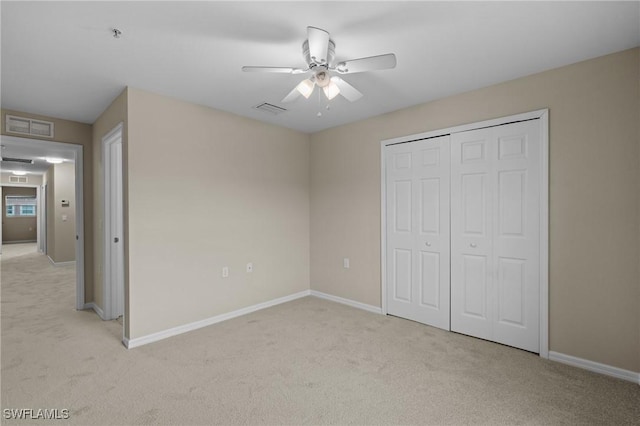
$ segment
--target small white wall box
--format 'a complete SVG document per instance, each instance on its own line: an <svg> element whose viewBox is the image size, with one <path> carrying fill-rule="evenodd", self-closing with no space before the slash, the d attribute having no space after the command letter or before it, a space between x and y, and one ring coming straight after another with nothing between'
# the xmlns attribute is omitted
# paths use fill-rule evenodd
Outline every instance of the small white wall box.
<svg viewBox="0 0 640 426"><path fill-rule="evenodd" d="M70 202L67 200L61 200L61 206L64 207L68 207L70 206Z"/></svg>

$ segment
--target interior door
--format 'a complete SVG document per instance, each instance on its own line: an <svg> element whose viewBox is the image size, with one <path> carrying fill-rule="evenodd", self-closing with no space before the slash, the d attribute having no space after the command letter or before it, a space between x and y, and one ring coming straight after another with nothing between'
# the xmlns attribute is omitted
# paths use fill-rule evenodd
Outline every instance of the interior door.
<svg viewBox="0 0 640 426"><path fill-rule="evenodd" d="M449 275L450 243L449 228L449 135L385 147L387 238L386 291L387 313L449 330Z"/></svg>
<svg viewBox="0 0 640 426"><path fill-rule="evenodd" d="M105 141L105 242L106 247L105 266L105 281L107 288L106 296L108 300L105 304L107 319L115 319L124 314L124 260L123 229L123 198L122 175L122 145L121 132Z"/></svg>
<svg viewBox="0 0 640 426"><path fill-rule="evenodd" d="M121 140L117 143L112 144L112 157L115 161L112 162L112 212L111 216L112 224L112 233L113 237L112 244L112 257L115 261L112 264L112 272L115 279L115 298L114 317L121 317L124 313L124 266L123 233L123 199L122 195L123 191L122 186L122 145Z"/></svg>
<svg viewBox="0 0 640 426"><path fill-rule="evenodd" d="M451 138L451 239L451 330L535 352L540 350L539 338L540 240L540 129L538 119L454 134Z"/></svg>

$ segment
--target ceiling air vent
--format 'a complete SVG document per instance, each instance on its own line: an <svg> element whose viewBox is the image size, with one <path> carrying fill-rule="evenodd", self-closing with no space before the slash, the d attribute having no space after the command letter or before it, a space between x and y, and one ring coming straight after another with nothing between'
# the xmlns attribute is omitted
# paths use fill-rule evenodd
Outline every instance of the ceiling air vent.
<svg viewBox="0 0 640 426"><path fill-rule="evenodd" d="M26 164L33 164L35 160L29 159L16 158L2 157L1 161L6 162L12 162Z"/></svg>
<svg viewBox="0 0 640 426"><path fill-rule="evenodd" d="M53 138L54 134L54 123L46 121L26 118L8 115L6 115L6 131L12 133L41 137Z"/></svg>
<svg viewBox="0 0 640 426"><path fill-rule="evenodd" d="M287 111L287 109L268 103L265 102L254 107L255 109L269 113L274 115L278 115L279 114Z"/></svg>
<svg viewBox="0 0 640 426"><path fill-rule="evenodd" d="M9 178L9 182L12 183L28 183L28 178L25 176L10 176Z"/></svg>

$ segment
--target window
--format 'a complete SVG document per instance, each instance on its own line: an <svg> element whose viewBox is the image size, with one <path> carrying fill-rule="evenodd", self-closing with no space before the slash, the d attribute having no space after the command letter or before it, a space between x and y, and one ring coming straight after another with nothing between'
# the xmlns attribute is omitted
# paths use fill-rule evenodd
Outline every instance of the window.
<svg viewBox="0 0 640 426"><path fill-rule="evenodd" d="M6 217L31 217L36 216L36 197L30 196L11 196L9 195L5 197L6 211Z"/></svg>
<svg viewBox="0 0 640 426"><path fill-rule="evenodd" d="M36 214L35 209L35 205L23 205L21 206L20 207L20 216L35 216Z"/></svg>

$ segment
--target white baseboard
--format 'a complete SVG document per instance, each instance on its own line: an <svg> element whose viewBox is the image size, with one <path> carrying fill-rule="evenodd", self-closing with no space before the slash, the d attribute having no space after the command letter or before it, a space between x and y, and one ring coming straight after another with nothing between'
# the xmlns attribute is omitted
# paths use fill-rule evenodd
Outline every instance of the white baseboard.
<svg viewBox="0 0 640 426"><path fill-rule="evenodd" d="M640 373L635 372L580 358L552 351L549 351L549 360L558 362L598 373L610 376L640 384Z"/></svg>
<svg viewBox="0 0 640 426"><path fill-rule="evenodd" d="M180 326L154 333L144 336L131 339L123 338L122 343L129 349L144 345L201 328L244 315L280 304L304 297L309 296L311 291L305 290L300 292L237 310Z"/></svg>
<svg viewBox="0 0 640 426"><path fill-rule="evenodd" d="M328 294L314 290L311 290L310 293L313 296L324 299L343 304L356 308L379 314L382 314L382 308L371 305L366 304L349 299L344 298Z"/></svg>
<svg viewBox="0 0 640 426"><path fill-rule="evenodd" d="M103 320L105 320L104 313L102 309L97 305L93 302L89 302L91 303L85 303L83 307L86 310L91 309Z"/></svg>
<svg viewBox="0 0 640 426"><path fill-rule="evenodd" d="M55 262L51 257L47 255L47 256L51 263L55 266L62 266L74 264L77 262L75 260L71 261L59 262Z"/></svg>

